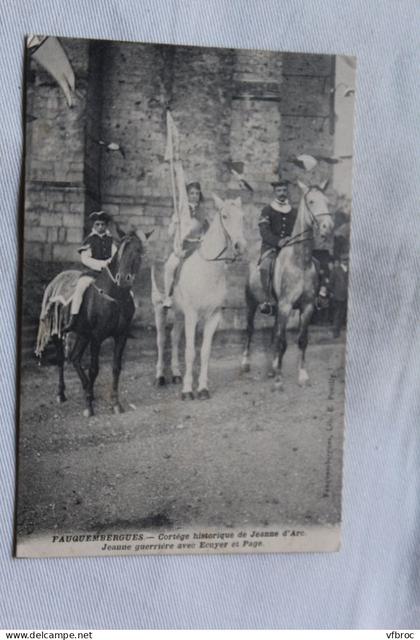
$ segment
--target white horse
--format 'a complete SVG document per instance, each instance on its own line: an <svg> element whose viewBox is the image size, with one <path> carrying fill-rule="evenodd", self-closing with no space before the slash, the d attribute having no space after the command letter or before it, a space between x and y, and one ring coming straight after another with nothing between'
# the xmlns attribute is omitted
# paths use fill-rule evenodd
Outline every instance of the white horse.
<svg viewBox="0 0 420 640"><path fill-rule="evenodd" d="M208 367L213 337L222 315L222 308L226 295L226 265L234 261L245 250L246 244L243 233L243 214L240 198L224 201L213 194L217 212L201 242L200 246L183 264L178 278L175 284L173 298L174 322L171 334L171 366L173 382L181 382L178 352L183 323L185 327L185 363L186 369L183 381L182 399L193 399L193 369L195 357L195 335L198 322L203 321L203 339L201 349L200 373L198 383L198 397L203 400L210 397L208 389ZM165 338L166 311L163 307L163 296L156 283L155 270L152 266L152 302L154 307L156 324L158 357L156 371L157 384L165 384L163 358Z"/></svg>

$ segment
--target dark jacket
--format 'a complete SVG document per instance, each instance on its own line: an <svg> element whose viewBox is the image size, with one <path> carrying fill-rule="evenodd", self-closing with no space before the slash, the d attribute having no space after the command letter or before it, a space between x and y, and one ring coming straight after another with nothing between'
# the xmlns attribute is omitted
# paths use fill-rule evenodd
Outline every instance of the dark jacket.
<svg viewBox="0 0 420 640"><path fill-rule="evenodd" d="M91 257L97 260L106 260L112 257L112 253L113 237L109 234L105 234L101 236L96 233L90 233L84 241L78 252L81 253L89 248L91 249Z"/></svg>
<svg viewBox="0 0 420 640"><path fill-rule="evenodd" d="M343 302L347 300L348 281L349 275L349 271L344 271L340 265L333 268L330 277L329 286L329 290L333 299L334 300Z"/></svg>
<svg viewBox="0 0 420 640"><path fill-rule="evenodd" d="M284 213L274 210L271 205L266 205L262 211L258 223L262 240L261 255L270 249L277 248L280 240L292 235L293 228L296 220L297 212L293 207L288 213Z"/></svg>

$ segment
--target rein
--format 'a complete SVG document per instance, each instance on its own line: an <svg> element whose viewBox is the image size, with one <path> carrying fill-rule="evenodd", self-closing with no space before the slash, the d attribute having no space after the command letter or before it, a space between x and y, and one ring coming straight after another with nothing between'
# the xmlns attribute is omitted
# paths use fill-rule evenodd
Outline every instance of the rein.
<svg viewBox="0 0 420 640"><path fill-rule="evenodd" d="M304 198L305 205L310 215L313 225L319 229L319 223L318 218L331 215L329 211L323 212L324 213L315 214L307 201L307 194L305 193ZM296 244L303 243L310 238L300 237L307 233L312 233L312 228L307 228L291 237L289 241L285 244L283 248L286 246L292 246Z"/></svg>
<svg viewBox="0 0 420 640"><path fill-rule="evenodd" d="M102 289L101 289L95 284L93 284L94 287L99 294L107 300L116 304L118 304L118 300L112 297L108 294Z"/></svg>
<svg viewBox="0 0 420 640"><path fill-rule="evenodd" d="M93 285L97 292L103 297L107 300L116 304L118 304L118 300L107 293L101 288L97 286L96 281ZM119 279L115 278L110 270L108 264L104 270L111 281L115 286L122 290L122 288L119 283Z"/></svg>
<svg viewBox="0 0 420 640"><path fill-rule="evenodd" d="M304 197L304 201L307 208L310 214L314 224L319 228L319 223L318 218L325 216L329 216L331 215L329 211L323 212L324 213L315 214L307 201L307 194L305 194Z"/></svg>
<svg viewBox="0 0 420 640"><path fill-rule="evenodd" d="M110 269L108 264L105 269L109 277L112 281L112 282L118 286L120 286L119 284L119 280L116 279L113 275Z"/></svg>
<svg viewBox="0 0 420 640"><path fill-rule="evenodd" d="M124 287L121 287L120 282L119 271L115 277L107 264L103 271L105 271L108 277L115 286L122 291ZM107 293L102 289L98 287L96 283L92 283L97 292L108 301L118 304L118 300ZM126 237L122 242L118 250L115 254L111 261L111 264L115 258L121 259L124 248L128 242Z"/></svg>

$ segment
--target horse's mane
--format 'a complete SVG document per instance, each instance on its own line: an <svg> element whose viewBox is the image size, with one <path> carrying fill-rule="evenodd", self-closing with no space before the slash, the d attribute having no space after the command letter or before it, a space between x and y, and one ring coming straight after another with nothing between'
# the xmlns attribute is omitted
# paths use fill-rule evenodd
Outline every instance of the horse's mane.
<svg viewBox="0 0 420 640"><path fill-rule="evenodd" d="M145 240L147 240L153 231L148 233L139 232L138 228L134 225L132 223L127 231L122 229L118 222L116 222L113 219L111 223L112 227L112 236L114 241L118 247L120 249L123 244L132 239L135 238L140 242L143 248ZM142 238L141 236L145 236Z"/></svg>
<svg viewBox="0 0 420 640"><path fill-rule="evenodd" d="M116 221L112 221L117 237L117 239L113 233L114 240L118 243L120 243L128 239L137 238L143 245L153 233L154 229L148 232L144 232L137 227L133 224L130 225L127 231L124 231Z"/></svg>

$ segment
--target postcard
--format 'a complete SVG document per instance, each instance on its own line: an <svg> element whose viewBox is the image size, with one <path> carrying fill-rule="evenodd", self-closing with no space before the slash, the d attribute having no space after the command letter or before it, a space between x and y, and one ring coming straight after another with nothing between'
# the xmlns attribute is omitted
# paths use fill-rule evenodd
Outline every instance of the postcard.
<svg viewBox="0 0 420 640"><path fill-rule="evenodd" d="M34 35L27 38L25 81L25 189L23 227L16 557L112 556L119 555L338 551L340 542L348 286L349 275L353 114L356 60L350 56L73 39Z"/></svg>

